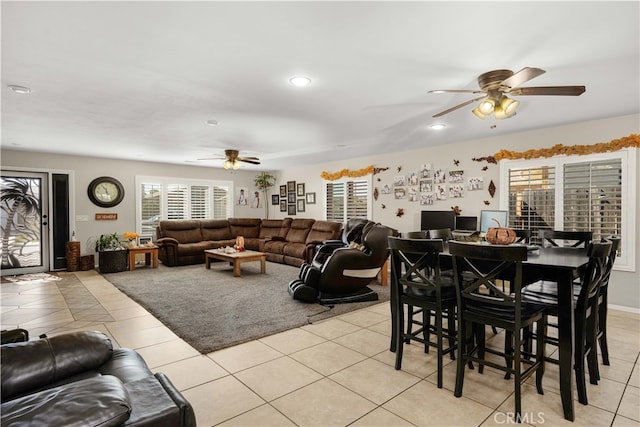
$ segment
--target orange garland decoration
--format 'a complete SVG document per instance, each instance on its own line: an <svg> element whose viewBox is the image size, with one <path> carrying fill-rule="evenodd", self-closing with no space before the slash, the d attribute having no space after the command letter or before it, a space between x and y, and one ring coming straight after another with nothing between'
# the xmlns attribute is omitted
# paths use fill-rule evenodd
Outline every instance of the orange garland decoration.
<svg viewBox="0 0 640 427"><path fill-rule="evenodd" d="M518 152L502 149L493 156L497 160L510 159L508 160L521 159L531 159L543 157L547 158L557 155L583 155L616 151L626 148L633 147L637 148L640 147L640 135L636 134L631 134L629 136L613 140L607 143L598 143L591 145L581 145L565 146L561 144L556 144L550 148L542 149L533 149L522 152Z"/></svg>
<svg viewBox="0 0 640 427"><path fill-rule="evenodd" d="M358 170L343 169L335 173L331 173L324 171L320 175L323 179L327 180L332 181L339 179L343 177L361 177L370 174L374 173L374 168L372 164L366 167Z"/></svg>

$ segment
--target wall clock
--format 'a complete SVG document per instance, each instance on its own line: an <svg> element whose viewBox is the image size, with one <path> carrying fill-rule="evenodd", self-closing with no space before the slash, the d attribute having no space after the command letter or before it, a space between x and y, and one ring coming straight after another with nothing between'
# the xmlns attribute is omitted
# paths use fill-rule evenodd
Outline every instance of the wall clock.
<svg viewBox="0 0 640 427"><path fill-rule="evenodd" d="M116 178L103 176L95 179L88 185L88 198L97 206L106 208L118 205L124 199L124 187Z"/></svg>

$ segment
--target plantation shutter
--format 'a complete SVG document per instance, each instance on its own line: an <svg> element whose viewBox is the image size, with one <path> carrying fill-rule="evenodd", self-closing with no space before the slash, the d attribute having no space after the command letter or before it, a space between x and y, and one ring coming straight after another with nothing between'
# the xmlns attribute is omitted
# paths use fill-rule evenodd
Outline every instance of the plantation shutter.
<svg viewBox="0 0 640 427"><path fill-rule="evenodd" d="M516 229L532 229L532 243L538 243L536 231L540 229L554 229L555 217L555 166L543 166L534 168L516 169L509 169L509 227Z"/></svg>
<svg viewBox="0 0 640 427"><path fill-rule="evenodd" d="M343 182L331 182L326 184L326 219L330 221L336 221L340 222L344 221L344 195L345 193L344 188L345 186Z"/></svg>
<svg viewBox="0 0 640 427"><path fill-rule="evenodd" d="M191 214L191 218L196 219L205 219L210 217L211 208L211 204L209 202L209 186L194 186L196 185L190 187L190 194L191 198L190 202Z"/></svg>
<svg viewBox="0 0 640 427"><path fill-rule="evenodd" d="M594 241L608 236L622 234L622 163L620 158L599 161L564 164L564 229L575 231L592 231Z"/></svg>
<svg viewBox="0 0 640 427"><path fill-rule="evenodd" d="M213 218L218 219L225 219L231 216L231 212L230 211L231 207L229 193L230 195L229 187L213 186Z"/></svg>
<svg viewBox="0 0 640 427"><path fill-rule="evenodd" d="M351 181L347 182L347 195L346 199L347 209L347 215L346 219L357 217L367 217L367 210L368 184L366 180L358 180L356 181Z"/></svg>
<svg viewBox="0 0 640 427"><path fill-rule="evenodd" d="M169 184L167 187L167 219L188 219L188 188L186 185L176 184Z"/></svg>
<svg viewBox="0 0 640 427"><path fill-rule="evenodd" d="M162 188L164 187L159 183L142 183L140 187L141 191L141 223L138 229L141 230L141 235L145 236L154 235L156 226L161 216Z"/></svg>

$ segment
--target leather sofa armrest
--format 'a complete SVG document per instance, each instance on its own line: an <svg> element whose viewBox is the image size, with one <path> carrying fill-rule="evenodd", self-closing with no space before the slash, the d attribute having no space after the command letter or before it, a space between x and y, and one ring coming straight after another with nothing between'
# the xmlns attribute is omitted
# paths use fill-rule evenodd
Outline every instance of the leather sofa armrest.
<svg viewBox="0 0 640 427"><path fill-rule="evenodd" d="M157 239L155 243L159 249L158 253L158 257L162 263L168 266L174 266L178 265L178 247L179 243L177 239L169 237L162 237L164 238Z"/></svg>
<svg viewBox="0 0 640 427"><path fill-rule="evenodd" d="M179 408L181 415L181 422L180 427L196 427L196 420L194 411L191 405L171 382L167 376L163 373L159 372L154 375L167 393Z"/></svg>
<svg viewBox="0 0 640 427"><path fill-rule="evenodd" d="M107 427L112 426L119 426L129 419L132 408L129 395L120 380L112 376L101 376L78 381L27 395L2 403L1 410L1 420L2 426L11 425L91 426Z"/></svg>

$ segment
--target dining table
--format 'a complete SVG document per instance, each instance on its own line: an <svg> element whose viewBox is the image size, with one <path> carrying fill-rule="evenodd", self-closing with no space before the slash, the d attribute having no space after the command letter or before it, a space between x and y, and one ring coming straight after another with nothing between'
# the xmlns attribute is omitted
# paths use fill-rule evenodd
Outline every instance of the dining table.
<svg viewBox="0 0 640 427"><path fill-rule="evenodd" d="M582 272L588 264L589 260L586 249L581 249L562 247L537 247L529 246L527 261L523 261L523 286L539 280L552 280L558 283L558 337L559 385L562 404L565 420L574 421L575 417L573 399L574 382L573 377L574 342L574 309L573 282ZM441 269L451 268L451 257L446 244L444 250L440 255ZM391 301L392 316L391 351L395 351L395 333L394 302ZM487 244L485 241L477 244Z"/></svg>

